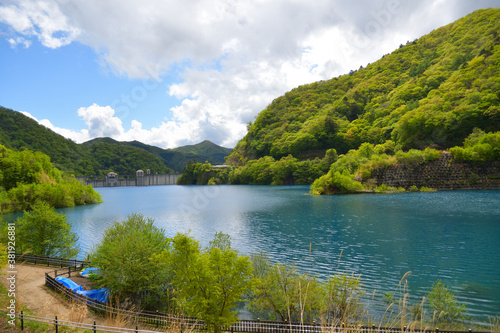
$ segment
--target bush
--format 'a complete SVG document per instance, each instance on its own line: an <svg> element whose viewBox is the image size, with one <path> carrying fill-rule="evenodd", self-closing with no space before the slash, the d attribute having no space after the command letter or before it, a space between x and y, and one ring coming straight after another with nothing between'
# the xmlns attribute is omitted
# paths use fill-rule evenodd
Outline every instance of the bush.
<svg viewBox="0 0 500 333"><path fill-rule="evenodd" d="M334 172L330 171L327 175L321 177L315 181L311 187L311 194L341 194L354 193L363 190L363 185L359 182L354 180L354 176L350 174L345 170L342 174L337 171Z"/></svg>
<svg viewBox="0 0 500 333"><path fill-rule="evenodd" d="M428 293L427 298L429 302L429 305L433 311L433 323L435 327L443 327L456 328L460 327L461 328L466 319L466 309L465 304L459 304L456 299L453 292L440 280L439 280L434 283L430 292Z"/></svg>
<svg viewBox="0 0 500 333"><path fill-rule="evenodd" d="M423 152L423 156L424 162L429 162L437 160L440 158L440 153L438 150L427 147Z"/></svg>

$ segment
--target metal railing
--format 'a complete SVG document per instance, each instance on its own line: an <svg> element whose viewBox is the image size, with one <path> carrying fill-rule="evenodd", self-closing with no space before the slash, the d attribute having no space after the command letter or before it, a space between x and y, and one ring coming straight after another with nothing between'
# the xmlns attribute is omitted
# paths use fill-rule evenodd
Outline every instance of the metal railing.
<svg viewBox="0 0 500 333"><path fill-rule="evenodd" d="M15 253L15 260L20 261L26 263L32 263L36 265L41 265L57 267L72 267L76 269L82 269L87 266L88 266L89 262L76 259L71 259L48 257L26 254Z"/></svg>

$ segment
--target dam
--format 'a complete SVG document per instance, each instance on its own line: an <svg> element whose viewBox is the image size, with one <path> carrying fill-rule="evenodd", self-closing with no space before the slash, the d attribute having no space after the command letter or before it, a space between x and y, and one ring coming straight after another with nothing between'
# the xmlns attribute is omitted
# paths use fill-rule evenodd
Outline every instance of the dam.
<svg viewBox="0 0 500 333"><path fill-rule="evenodd" d="M144 186L167 185L176 185L177 180L181 174L176 173L172 174L151 174L148 169L146 173L142 170L137 170L135 175L119 175L113 171L104 176L76 176L76 178L85 185L90 185L95 188L100 187L110 187L133 186Z"/></svg>

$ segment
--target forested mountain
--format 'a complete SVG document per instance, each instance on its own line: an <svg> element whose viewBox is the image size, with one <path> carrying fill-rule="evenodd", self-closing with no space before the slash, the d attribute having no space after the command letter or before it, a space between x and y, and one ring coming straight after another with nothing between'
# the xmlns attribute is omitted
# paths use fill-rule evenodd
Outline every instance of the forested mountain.
<svg viewBox="0 0 500 333"><path fill-rule="evenodd" d="M109 138L100 138L85 142L81 145L86 148L93 159L95 159L102 170L115 172L119 174L133 174L140 169L145 170L150 169L152 173L174 173L175 171L167 167L159 157L143 149L125 144ZM94 174L90 170L86 170L85 175Z"/></svg>
<svg viewBox="0 0 500 333"><path fill-rule="evenodd" d="M194 145L188 145L171 149L163 149L153 146L147 145L137 141L127 142L121 143L141 148L159 157L166 166L180 173L188 163L188 162L193 160L202 163L207 162L213 164L223 164L226 157L231 153L232 149L219 146L207 140Z"/></svg>
<svg viewBox="0 0 500 333"><path fill-rule="evenodd" d="M21 113L0 106L0 143L7 148L14 150L19 150L27 149L35 151L39 151L49 156L53 164L63 171L71 172L77 174L83 174L85 170L89 169L95 171L94 167L99 165L89 153L86 148L79 145L69 139L67 139L39 124L35 120L28 117Z"/></svg>
<svg viewBox="0 0 500 333"><path fill-rule="evenodd" d="M461 145L475 128L488 132L494 132L500 130L500 44L500 8L477 11L453 23L438 29L419 39L402 45L398 49L374 63L339 77L299 87L276 99L249 124L247 135L239 142L227 161L233 165L245 165L248 161L266 157L278 160L289 155L301 160L323 157L327 149L334 148L340 154L356 149L363 143L381 144L389 140L393 141L398 149L408 150L412 148L423 149L430 146L441 149Z"/></svg>
<svg viewBox="0 0 500 333"><path fill-rule="evenodd" d="M42 152L49 156L53 164L63 171L76 175L104 175L111 171L121 174L134 174L137 169L150 169L155 173L169 173L180 172L190 160L218 164L223 163L225 157L230 153L231 149L221 147L214 144L209 141L205 141L199 144L171 149L163 149L138 142L119 142L109 138L101 138L78 144L64 137L39 124L34 120L20 113L0 106L0 143L7 148L19 151L25 149Z"/></svg>

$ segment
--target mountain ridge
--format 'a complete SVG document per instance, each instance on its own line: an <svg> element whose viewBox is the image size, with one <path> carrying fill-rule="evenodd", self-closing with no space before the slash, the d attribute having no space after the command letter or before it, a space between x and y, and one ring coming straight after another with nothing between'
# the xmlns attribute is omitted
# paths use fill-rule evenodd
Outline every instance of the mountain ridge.
<svg viewBox="0 0 500 333"><path fill-rule="evenodd" d="M322 157L326 150L334 148L342 155L364 143L379 144L391 139L401 148L407 150L412 148L423 149L430 146L443 149L462 144L475 127L487 132L496 131L500 128L500 111L498 106L500 98L499 62L500 56L500 9L487 9L476 11L446 26L441 27L422 37L406 44L366 67L332 79L299 86L272 101L249 125L248 133L237 145L228 159L229 163L236 166L267 156L277 159L290 155L301 160Z"/></svg>
<svg viewBox="0 0 500 333"><path fill-rule="evenodd" d="M171 149L164 149L137 141L125 142L117 141L111 138L97 138L78 144L58 134L19 112L0 106L0 143L9 149L18 150L26 149L42 152L50 157L55 166L64 171L77 175L102 175L112 171L121 174L134 174L137 169L150 169L154 172L161 173L169 173L182 172L183 168L191 160L221 164L232 149L221 147L207 140L194 145L183 146Z"/></svg>

